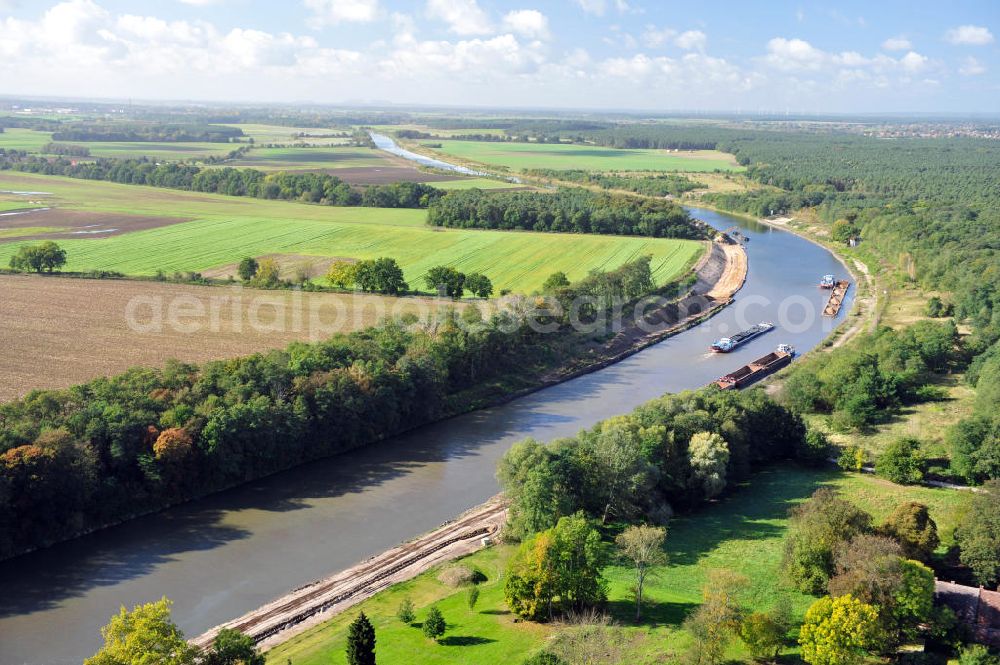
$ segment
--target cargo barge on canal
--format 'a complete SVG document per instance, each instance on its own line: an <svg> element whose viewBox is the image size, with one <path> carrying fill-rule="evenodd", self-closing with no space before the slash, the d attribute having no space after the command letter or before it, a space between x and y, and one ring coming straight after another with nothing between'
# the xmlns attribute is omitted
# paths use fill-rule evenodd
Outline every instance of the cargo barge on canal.
<svg viewBox="0 0 1000 665"><path fill-rule="evenodd" d="M845 280L839 280L833 285L831 293L826 305L822 313L825 316L835 317L839 312L851 282Z"/></svg>
<svg viewBox="0 0 1000 665"><path fill-rule="evenodd" d="M744 366L731 373L720 378L713 384L724 390L733 390L745 387L790 364L795 354L794 350L790 345L780 344L775 351Z"/></svg>
<svg viewBox="0 0 1000 665"><path fill-rule="evenodd" d="M712 344L710 348L712 352L721 353L727 353L732 351L741 345L773 329L775 324L768 322L762 322L747 329L739 332L730 337L725 337L721 338Z"/></svg>

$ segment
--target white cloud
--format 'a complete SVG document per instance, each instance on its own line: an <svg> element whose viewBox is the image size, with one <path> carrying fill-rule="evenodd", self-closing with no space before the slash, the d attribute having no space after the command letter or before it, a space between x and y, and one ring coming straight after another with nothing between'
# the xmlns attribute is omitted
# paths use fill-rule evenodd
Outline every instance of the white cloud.
<svg viewBox="0 0 1000 665"><path fill-rule="evenodd" d="M428 0L427 5L428 14L447 23L450 31L460 35L481 35L493 32L493 27L487 15L479 6L476 0Z"/></svg>
<svg viewBox="0 0 1000 665"><path fill-rule="evenodd" d="M503 24L506 29L526 37L538 39L545 39L549 37L548 20L546 16L537 10L516 10L507 13L503 19Z"/></svg>
<svg viewBox="0 0 1000 665"><path fill-rule="evenodd" d="M965 58L959 69L959 73L964 76L976 76L984 73L987 71L985 66L975 58L970 56Z"/></svg>
<svg viewBox="0 0 1000 665"><path fill-rule="evenodd" d="M650 48L659 48L668 44L676 37L677 31L668 27L658 28L653 25L647 25L641 37L643 44Z"/></svg>
<svg viewBox="0 0 1000 665"><path fill-rule="evenodd" d="M703 32L699 30L689 30L682 33L676 38L675 43L679 48L686 50L704 50L707 42L707 35Z"/></svg>
<svg viewBox="0 0 1000 665"><path fill-rule="evenodd" d="M928 58L913 51L909 51L906 55L901 58L899 62L900 66L907 72L914 73L922 70L927 64Z"/></svg>
<svg viewBox="0 0 1000 665"><path fill-rule="evenodd" d="M311 11L313 15L309 22L315 27L350 22L362 23L374 21L378 16L380 10L378 0L303 0L304 6Z"/></svg>
<svg viewBox="0 0 1000 665"><path fill-rule="evenodd" d="M445 40L433 41L412 41L400 46L377 64L383 78L409 78L414 76L426 79L429 73L437 74L462 75L466 81L499 81L512 75L516 76L534 73L544 62L544 56L535 46L521 44L514 35L506 34L487 39L476 38L451 42Z"/></svg>
<svg viewBox="0 0 1000 665"><path fill-rule="evenodd" d="M945 35L945 40L953 44L960 45L985 45L994 42L994 37L988 28L980 26L970 25L964 25L948 30Z"/></svg>
<svg viewBox="0 0 1000 665"><path fill-rule="evenodd" d="M896 36L886 39L882 44L882 49L889 51L899 51L911 49L912 45L911 41L905 37L901 36Z"/></svg>
<svg viewBox="0 0 1000 665"><path fill-rule="evenodd" d="M585 13L597 16L603 16L606 11L607 7L605 0L576 0L576 2Z"/></svg>
<svg viewBox="0 0 1000 665"><path fill-rule="evenodd" d="M222 2L225 0L179 0L181 3L194 6L207 6L213 4L217 4Z"/></svg>
<svg viewBox="0 0 1000 665"><path fill-rule="evenodd" d="M809 42L797 38L789 39L777 37L770 40L767 45L767 53L764 59L771 66L777 69L787 71L806 69L819 69L827 58L824 52L814 47Z"/></svg>

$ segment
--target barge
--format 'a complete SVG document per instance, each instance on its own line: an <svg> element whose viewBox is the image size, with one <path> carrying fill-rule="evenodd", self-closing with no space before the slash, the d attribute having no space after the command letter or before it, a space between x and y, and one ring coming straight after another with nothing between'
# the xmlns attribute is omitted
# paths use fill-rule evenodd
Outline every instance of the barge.
<svg viewBox="0 0 1000 665"><path fill-rule="evenodd" d="M780 344L775 351L744 366L718 379L714 384L722 390L733 390L745 387L790 364L794 356L794 350L790 345Z"/></svg>
<svg viewBox="0 0 1000 665"><path fill-rule="evenodd" d="M775 324L769 322L762 322L728 337L721 338L712 344L710 348L712 352L721 353L727 353L732 351L741 345L773 329Z"/></svg>
<svg viewBox="0 0 1000 665"><path fill-rule="evenodd" d="M846 280L839 280L834 285L827 303L822 313L823 315L832 317L837 315L841 308L842 304L851 283Z"/></svg>

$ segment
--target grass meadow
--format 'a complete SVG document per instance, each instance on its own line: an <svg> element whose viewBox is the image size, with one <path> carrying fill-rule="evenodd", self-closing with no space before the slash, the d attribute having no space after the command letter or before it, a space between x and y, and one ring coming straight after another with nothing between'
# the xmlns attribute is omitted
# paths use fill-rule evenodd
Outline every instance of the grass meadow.
<svg viewBox="0 0 1000 665"><path fill-rule="evenodd" d="M547 144L458 141L442 141L439 152L461 159L515 170L528 169L583 169L597 171L617 171L640 170L693 172L709 172L717 170L742 171L742 167L738 166L730 155L716 151L698 151L670 152L665 150L639 149L617 149L604 147L569 144Z"/></svg>
<svg viewBox="0 0 1000 665"><path fill-rule="evenodd" d="M590 269L613 268L642 255L652 254L655 279L665 283L689 266L704 248L696 241L607 236L448 229L425 226L426 211L405 209L343 208L207 194L8 172L0 174L0 189L50 191L53 205L65 208L175 218L190 221L99 239L74 239L58 241L68 254L67 271L113 270L132 275L152 275L158 271L203 271L235 262L244 257L278 253L361 259L389 256L398 261L412 287L423 289L422 275L434 265L451 265L465 272L478 271L490 277L496 289L528 292L539 288L549 274L562 269L572 280L582 278ZM20 243L0 243L0 265L5 265Z"/></svg>
<svg viewBox="0 0 1000 665"><path fill-rule="evenodd" d="M669 525L666 549L670 560L647 585L643 625L633 624L634 605L630 594L631 576L628 568L612 564L605 573L610 585L608 610L614 620L634 634L636 653L630 663L676 662L690 640L679 625L700 602L701 590L710 569L726 568L746 575L750 583L743 602L754 609L767 609L783 594L790 598L799 621L813 599L788 588L779 570L790 507L806 499L820 486L831 486L881 520L898 504L910 500L927 503L946 544L950 542L950 533L969 497L966 493L949 490L898 486L869 476L805 469L789 464L771 467L756 474L747 484L696 513L675 518ZM514 547L500 546L468 556L463 562L482 571L487 576L475 611L467 610L465 589L450 589L436 579L438 568L389 589L328 622L307 631L268 652L268 663L275 665L338 665L345 662L346 625L362 610L374 621L377 637L377 654L380 662L425 665L453 664L516 665L542 647L557 627L524 622L515 623L504 604L502 570ZM449 629L439 645L423 637L418 627L404 626L393 616L402 598L410 597L417 607L417 623L423 619L429 606L436 603L446 618ZM727 655L731 661L749 662L749 656L737 640ZM784 663L796 662L793 636L789 637Z"/></svg>

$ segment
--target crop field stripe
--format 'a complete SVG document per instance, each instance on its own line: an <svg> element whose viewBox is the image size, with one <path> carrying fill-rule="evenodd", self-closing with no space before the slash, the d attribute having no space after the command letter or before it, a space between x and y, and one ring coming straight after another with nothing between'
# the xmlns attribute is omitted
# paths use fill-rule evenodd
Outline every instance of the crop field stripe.
<svg viewBox="0 0 1000 665"><path fill-rule="evenodd" d="M563 270L572 281L584 277L591 268L614 268L630 258L646 253L653 254L654 277L661 283L671 278L704 248L700 242L631 237L451 229L426 226L426 211L362 208L340 208L202 194L43 176L1 173L0 189L50 191L57 206L188 218L193 220L100 239L71 239L58 241L68 254L67 270L116 270L127 274L151 275L159 271L205 271L237 262L244 257L281 253L364 259L386 256L398 259L411 286L424 289L422 278L434 265L453 265L467 272L484 272L497 288L528 292L536 290L552 272ZM6 263L21 242L0 243L0 264Z"/></svg>

